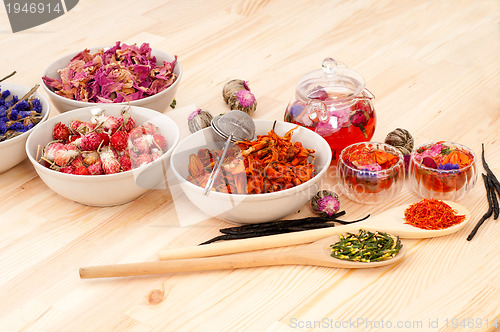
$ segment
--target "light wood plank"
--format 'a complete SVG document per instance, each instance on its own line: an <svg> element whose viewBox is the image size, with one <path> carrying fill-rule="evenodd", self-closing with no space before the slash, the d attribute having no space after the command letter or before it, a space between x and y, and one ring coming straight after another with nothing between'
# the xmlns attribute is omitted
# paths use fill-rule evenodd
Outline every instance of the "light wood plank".
<svg viewBox="0 0 500 332"><path fill-rule="evenodd" d="M421 322L424 331L431 320L439 319L439 331L460 331L444 325L445 319L477 319L490 321L500 317L498 242L500 230L499 221L487 220L471 243L465 239L487 207L482 180L461 204L471 211L474 221L462 231L442 238L405 241L409 249L406 260L396 266L359 271L300 266L272 267L102 280L79 280L78 269L82 266L155 261L158 250L194 245L218 234L218 229L227 226L223 221L207 217L185 198L168 173L168 189L152 190L140 198L122 206L99 208L83 206L56 195L40 180L27 160L0 176L0 310L1 330L55 331L59 330L170 331L291 331L298 322L340 322L354 320ZM491 169L500 176L500 40L498 36L500 4L497 0L472 1L366 0L362 1L276 0L171 0L167 1L85 0L65 15L45 24L13 35L4 10L0 10L0 47L3 51L1 76L18 71L9 81L31 86L40 81L44 68L60 56L89 47L112 45L118 40L130 43L150 42L151 46L178 56L185 72L176 96L177 108L168 113L179 124L183 138L189 134L186 118L193 109L204 108L215 114L228 110L220 95L225 82L233 78L247 79L259 102L255 118L280 119L294 92L296 81L306 72L319 68L324 57L334 57L363 74L368 88L376 95L377 127L373 140L382 141L388 132L399 126L411 130L417 144L439 139L456 141L472 148L479 158L483 141ZM375 206L357 204L341 195L341 208L347 211L346 219L354 219L419 199L407 183L396 200ZM335 168L329 169L324 187L337 190ZM291 217L313 214L307 205ZM50 117L59 114L53 108Z"/></svg>

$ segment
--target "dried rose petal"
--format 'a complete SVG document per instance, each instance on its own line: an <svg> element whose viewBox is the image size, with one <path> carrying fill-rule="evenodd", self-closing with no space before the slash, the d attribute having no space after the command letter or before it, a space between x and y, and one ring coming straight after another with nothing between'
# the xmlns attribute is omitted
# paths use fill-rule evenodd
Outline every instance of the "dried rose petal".
<svg viewBox="0 0 500 332"><path fill-rule="evenodd" d="M72 58L68 66L59 70L60 79L56 79L45 76L41 78L47 86L51 87L56 94L76 101L111 103L126 102L141 99L159 93L173 84L177 77L173 70L177 61L177 57L171 62L163 61L162 65L157 65L156 57L151 56L151 49L146 42L140 46L123 44L118 41L115 46L105 51L102 49L92 54L87 48Z"/></svg>

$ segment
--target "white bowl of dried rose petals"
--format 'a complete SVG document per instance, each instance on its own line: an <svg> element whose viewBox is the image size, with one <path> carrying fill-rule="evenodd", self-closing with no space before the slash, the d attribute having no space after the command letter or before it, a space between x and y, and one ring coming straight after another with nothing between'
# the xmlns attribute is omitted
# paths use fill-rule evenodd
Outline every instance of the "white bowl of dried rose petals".
<svg viewBox="0 0 500 332"><path fill-rule="evenodd" d="M103 106L88 107L66 112L49 119L35 128L26 143L26 152L37 173L47 186L63 197L86 205L99 206L108 206L126 203L135 199L152 189L164 187L165 181L165 174L173 148L177 145L179 138L179 129L176 123L168 116L153 110L140 107L110 104Z"/></svg>
<svg viewBox="0 0 500 332"><path fill-rule="evenodd" d="M156 49L150 48L149 44L144 43L140 46L117 42L115 46L87 49L64 56L52 63L45 69L42 79L42 85L51 101L60 112L102 104L119 104L145 107L162 112L166 110L173 101L182 73L182 68L176 57Z"/></svg>

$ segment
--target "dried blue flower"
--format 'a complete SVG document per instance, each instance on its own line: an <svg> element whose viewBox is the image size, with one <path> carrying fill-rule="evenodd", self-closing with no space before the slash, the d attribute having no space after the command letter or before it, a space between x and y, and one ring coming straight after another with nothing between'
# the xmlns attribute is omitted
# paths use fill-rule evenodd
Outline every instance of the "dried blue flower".
<svg viewBox="0 0 500 332"><path fill-rule="evenodd" d="M42 109L42 107L41 103L39 99L36 99L32 100L32 106L33 106L32 110L36 111L37 113L41 113Z"/></svg>
<svg viewBox="0 0 500 332"><path fill-rule="evenodd" d="M446 163L448 164L443 164L438 166L437 169L444 170L450 170L459 169L461 165L452 163Z"/></svg>
<svg viewBox="0 0 500 332"><path fill-rule="evenodd" d="M19 113L17 109L12 109L10 113L10 116L11 120L16 120L18 119L18 115Z"/></svg>
<svg viewBox="0 0 500 332"><path fill-rule="evenodd" d="M5 122L4 121L0 121L0 134L4 134L8 129Z"/></svg>
<svg viewBox="0 0 500 332"><path fill-rule="evenodd" d="M18 131L22 129L24 127L21 123L17 122L13 122L15 123L12 123L9 127L10 130Z"/></svg>
<svg viewBox="0 0 500 332"><path fill-rule="evenodd" d="M17 136L31 129L35 125L41 121L42 117L42 106L40 100L35 98L31 98L31 95L35 92L39 85L37 85L29 91L27 95L20 100L18 96L12 94L7 90L2 91L0 88L0 142Z"/></svg>
<svg viewBox="0 0 500 332"><path fill-rule="evenodd" d="M16 104L14 108L18 110L19 111L25 111L30 109L30 106L27 101L23 100Z"/></svg>

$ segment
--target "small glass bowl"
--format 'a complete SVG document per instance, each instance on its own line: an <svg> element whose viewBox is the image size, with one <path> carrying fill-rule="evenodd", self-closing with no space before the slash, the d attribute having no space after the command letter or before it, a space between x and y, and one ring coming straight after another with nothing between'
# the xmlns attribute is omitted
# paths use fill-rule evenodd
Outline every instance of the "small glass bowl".
<svg viewBox="0 0 500 332"><path fill-rule="evenodd" d="M473 188L477 180L476 159L475 155L471 149L459 144L451 142L433 142L419 146L412 152L409 169L410 184L417 194L424 198L433 198L443 200L458 201L465 197ZM438 143L458 148L468 152L472 157L472 161L469 165L462 168L447 170L431 168L424 165L417 161L415 157L417 152L422 149L430 147Z"/></svg>
<svg viewBox="0 0 500 332"><path fill-rule="evenodd" d="M374 204L389 200L395 197L401 190L403 186L405 177L404 160L404 156L395 148L385 143L363 142L352 144L343 149L339 157L337 168L337 172L338 182L341 187L344 194L350 199L359 203L370 204ZM397 162L389 168L377 171L365 170L359 170L347 164L345 158L362 146L375 150L385 151L398 157Z"/></svg>

